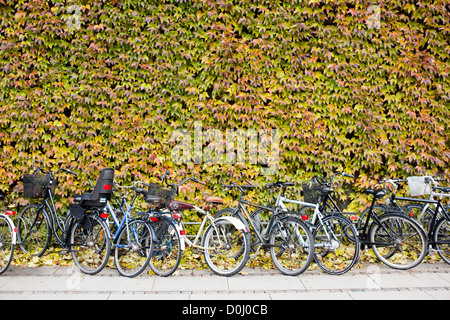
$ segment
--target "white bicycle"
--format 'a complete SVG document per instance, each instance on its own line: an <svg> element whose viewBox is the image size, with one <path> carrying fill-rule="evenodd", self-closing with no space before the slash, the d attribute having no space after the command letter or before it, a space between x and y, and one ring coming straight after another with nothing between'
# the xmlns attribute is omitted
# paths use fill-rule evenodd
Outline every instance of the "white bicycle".
<svg viewBox="0 0 450 320"><path fill-rule="evenodd" d="M2 274L7 270L11 263L13 257L16 241L16 235L17 229L14 224L14 223L10 217L11 216L15 215L15 212L11 210L7 210L0 214L0 274ZM3 195L0 195L0 200L3 200Z"/></svg>

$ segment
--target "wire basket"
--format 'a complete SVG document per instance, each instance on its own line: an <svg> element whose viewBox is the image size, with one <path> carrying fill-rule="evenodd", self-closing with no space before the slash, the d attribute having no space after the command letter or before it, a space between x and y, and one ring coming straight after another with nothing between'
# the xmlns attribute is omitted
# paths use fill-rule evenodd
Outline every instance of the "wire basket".
<svg viewBox="0 0 450 320"><path fill-rule="evenodd" d="M310 180L302 183L302 187L304 199L305 202L310 203L317 204L319 200L320 194L320 192L316 189L321 187L322 186L318 181L316 178L314 178Z"/></svg>
<svg viewBox="0 0 450 320"><path fill-rule="evenodd" d="M24 198L33 198L31 199L45 198L46 194L46 188L50 185L50 190L52 195L56 194L55 193L56 185L56 180L52 181L51 186L50 184L51 180L49 175L24 175L23 179L24 191Z"/></svg>
<svg viewBox="0 0 450 320"><path fill-rule="evenodd" d="M148 191L145 197L146 202L148 199L153 198L151 202L151 204L155 206L156 207L160 207L164 205L168 199L172 196L173 190L173 189L157 184L153 183L151 183L150 182ZM157 201L154 200L154 199L155 197L161 199Z"/></svg>
<svg viewBox="0 0 450 320"><path fill-rule="evenodd" d="M419 196L427 195L431 194L431 183L425 181L428 177L428 179L431 177L425 176L412 176L407 178L409 188L410 192L410 196L414 197Z"/></svg>

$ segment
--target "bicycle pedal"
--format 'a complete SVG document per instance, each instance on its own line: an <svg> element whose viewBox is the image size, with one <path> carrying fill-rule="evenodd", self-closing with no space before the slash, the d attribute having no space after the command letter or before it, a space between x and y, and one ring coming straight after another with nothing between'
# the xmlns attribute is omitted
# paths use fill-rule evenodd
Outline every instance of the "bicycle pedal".
<svg viewBox="0 0 450 320"><path fill-rule="evenodd" d="M58 254L63 255L73 252L69 249L62 249L58 252L57 252Z"/></svg>

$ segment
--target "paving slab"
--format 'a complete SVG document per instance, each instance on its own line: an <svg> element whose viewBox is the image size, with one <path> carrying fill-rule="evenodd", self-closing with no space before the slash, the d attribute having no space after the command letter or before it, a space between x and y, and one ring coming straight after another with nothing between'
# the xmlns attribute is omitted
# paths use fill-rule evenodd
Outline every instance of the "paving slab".
<svg viewBox="0 0 450 320"><path fill-rule="evenodd" d="M349 294L353 299L358 300L433 300L434 298L425 292L418 289L415 290L407 290L403 291L397 290L385 291L387 290L367 291L359 291L349 292Z"/></svg>
<svg viewBox="0 0 450 320"><path fill-rule="evenodd" d="M344 290L355 289L373 289L380 288L374 280L370 277L368 275L356 274L349 276L341 275L343 276L335 276L320 274L318 275L306 275L303 277L299 277L299 278L306 290L333 290L340 289Z"/></svg>
<svg viewBox="0 0 450 320"><path fill-rule="evenodd" d="M116 291L120 292L133 291L152 291L155 281L156 277L144 277L130 278L119 276L113 278L111 277L102 277L86 275L81 276L81 281L77 286L76 283L77 279L73 280L74 289L80 291L110 291L114 292Z"/></svg>
<svg viewBox="0 0 450 320"><path fill-rule="evenodd" d="M43 276L36 277L32 277L31 280L29 276L14 276L16 277L9 278L7 282L1 285L0 286L0 291L12 291L10 292L19 291L66 291L70 290L69 286L69 282L68 278L63 277ZM2 276L0 281L4 280Z"/></svg>
<svg viewBox="0 0 450 320"><path fill-rule="evenodd" d="M228 283L226 277L214 276L204 276L200 277L190 276L181 278L176 276L174 277L154 277L154 285L152 290L155 291L171 292L172 291L178 292L189 291L195 292L208 291L219 291L228 292Z"/></svg>
<svg viewBox="0 0 450 320"><path fill-rule="evenodd" d="M299 279L298 277L294 277L279 275L274 275L270 276L251 276L231 277L228 279L229 287L229 291L256 291L267 290L271 291L282 290L305 290L305 287Z"/></svg>
<svg viewBox="0 0 450 320"><path fill-rule="evenodd" d="M284 293L275 292L277 293L270 293L271 300L352 300L352 298L348 292L339 292L327 290L322 290L324 291L306 292Z"/></svg>
<svg viewBox="0 0 450 320"><path fill-rule="evenodd" d="M106 300L108 299L110 294L109 293L105 294L99 293L78 293L80 294L74 293L55 293L51 294L49 293L41 294L37 293L33 293L26 298L26 300Z"/></svg>
<svg viewBox="0 0 450 320"><path fill-rule="evenodd" d="M411 273L397 272L399 273L386 274L382 274L378 275L378 283L382 289L403 288L415 288L448 287L450 286L450 282L443 278L440 274L426 273Z"/></svg>
<svg viewBox="0 0 450 320"><path fill-rule="evenodd" d="M238 301L253 300L271 300L271 295L267 293L233 293L225 294L215 293L212 293L208 294L191 294L190 296L190 300L199 300L203 301L208 300L234 300Z"/></svg>
<svg viewBox="0 0 450 320"><path fill-rule="evenodd" d="M181 270L171 277L149 276L146 272L135 278L126 278L121 276L113 269L108 268L93 276L83 274L76 267L55 267L49 266L34 268L24 268L13 266L0 276L0 300L12 299L17 300L36 299L59 300L97 299L122 300L190 300L194 301L215 300L232 300L236 301L253 300L330 300L335 299L344 300L348 299L361 300L372 299L395 300L424 300L433 299L450 300L450 266L444 263L422 264L411 270L404 271L391 269L385 266L371 264L351 271L341 276L332 276L317 270L309 270L303 274L295 277L284 276L276 270L265 270L258 268L244 268L243 273L230 277L221 277L213 274L208 270Z"/></svg>

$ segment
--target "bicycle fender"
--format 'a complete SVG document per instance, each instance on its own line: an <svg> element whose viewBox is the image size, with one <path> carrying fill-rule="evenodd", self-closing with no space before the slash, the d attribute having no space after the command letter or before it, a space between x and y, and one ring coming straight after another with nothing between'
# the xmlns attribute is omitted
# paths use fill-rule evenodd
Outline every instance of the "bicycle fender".
<svg viewBox="0 0 450 320"><path fill-rule="evenodd" d="M2 214L8 222L11 227L12 231L12 244L15 245L16 243L17 228L16 227L11 218L4 214Z"/></svg>
<svg viewBox="0 0 450 320"><path fill-rule="evenodd" d="M181 226L179 224L175 223L176 232L178 232L180 238L180 242L181 250L184 251L185 249L185 241L186 235L181 232L183 230Z"/></svg>
<svg viewBox="0 0 450 320"><path fill-rule="evenodd" d="M231 223L239 230L243 230L243 231L248 233L249 232L248 228L246 228L245 224L237 218L228 216L224 216L217 219L216 222L223 220L225 220Z"/></svg>

